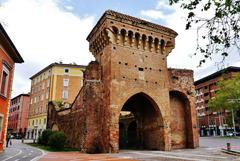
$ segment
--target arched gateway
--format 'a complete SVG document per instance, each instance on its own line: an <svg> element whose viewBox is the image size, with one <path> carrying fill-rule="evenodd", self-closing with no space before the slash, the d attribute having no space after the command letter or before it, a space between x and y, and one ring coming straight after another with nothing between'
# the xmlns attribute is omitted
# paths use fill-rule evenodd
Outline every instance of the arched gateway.
<svg viewBox="0 0 240 161"><path fill-rule="evenodd" d="M160 110L156 103L150 97L143 93L138 93L129 98L124 104L121 110L120 114L119 123L122 126L119 126L119 142L120 148L127 149L127 148L134 149L147 149L151 150L155 149L164 149L163 130L163 120L161 115Z"/></svg>
<svg viewBox="0 0 240 161"><path fill-rule="evenodd" d="M193 148L198 146L198 138L196 126L196 116L193 91L193 72L190 70L167 69L167 57L175 45L176 32L168 28L130 16L109 10L105 12L87 38L89 42L89 47L96 60L92 62L88 65L84 74L84 84L70 109L64 109L60 111L55 111L53 103L49 104L49 111L48 126L50 129L54 122L58 125L58 129L65 132L69 146L81 149L81 151L93 153L96 152L117 152L122 148L143 149L170 150L174 148ZM169 91L179 91L177 93Z"/></svg>

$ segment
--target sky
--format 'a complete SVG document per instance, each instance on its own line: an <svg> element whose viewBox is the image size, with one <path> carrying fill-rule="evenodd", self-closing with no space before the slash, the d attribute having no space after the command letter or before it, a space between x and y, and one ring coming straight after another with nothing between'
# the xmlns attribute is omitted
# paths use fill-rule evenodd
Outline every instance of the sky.
<svg viewBox="0 0 240 161"><path fill-rule="evenodd" d="M0 21L23 58L25 62L22 64L16 64L15 69L12 92L12 97L22 93L26 93L30 91L30 77L48 65L54 62L75 63L82 65L87 65L94 58L90 52L86 38L98 20L107 9L113 10L146 20L158 24L174 29L178 34L176 41L176 47L168 57L168 67L179 68L185 68L194 70L194 78L196 80L217 71L219 66L213 61L209 61L200 67L197 67L201 56L192 56L195 51L196 45L196 28L185 31L186 13L180 9L177 5L173 6L169 6L167 0L89 0L0 0ZM226 59L225 64L227 66L233 65L240 66L240 59L239 54L232 54ZM209 16L208 14L202 16Z"/></svg>

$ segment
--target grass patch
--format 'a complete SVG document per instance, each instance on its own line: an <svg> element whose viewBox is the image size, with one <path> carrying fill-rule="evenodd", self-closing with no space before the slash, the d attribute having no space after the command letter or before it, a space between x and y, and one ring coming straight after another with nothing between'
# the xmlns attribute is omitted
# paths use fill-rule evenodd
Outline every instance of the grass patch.
<svg viewBox="0 0 240 161"><path fill-rule="evenodd" d="M46 146L34 143L26 143L26 144L40 149L51 152L66 152L75 151L79 151L79 149L75 148L69 148L65 147L60 149L56 149L49 147L51 146Z"/></svg>

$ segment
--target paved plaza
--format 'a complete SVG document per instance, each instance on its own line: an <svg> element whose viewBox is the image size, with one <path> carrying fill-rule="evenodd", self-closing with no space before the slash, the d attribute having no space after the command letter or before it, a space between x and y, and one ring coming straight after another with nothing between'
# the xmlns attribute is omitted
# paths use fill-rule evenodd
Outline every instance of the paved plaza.
<svg viewBox="0 0 240 161"><path fill-rule="evenodd" d="M240 148L240 139L236 139L215 137L201 137L200 140L200 147L196 149L191 149L175 150L170 152L162 151L157 151L125 150L121 150L120 153L114 154L85 154L77 152L45 152L41 150L35 148L21 143L21 140L13 140L13 145L6 149L0 156L0 161L37 161L35 160L44 161L138 161L198 161L227 161L231 160L236 161L240 161L240 156L236 156L227 154L221 152L221 149L226 146L227 143L229 143L236 148Z"/></svg>

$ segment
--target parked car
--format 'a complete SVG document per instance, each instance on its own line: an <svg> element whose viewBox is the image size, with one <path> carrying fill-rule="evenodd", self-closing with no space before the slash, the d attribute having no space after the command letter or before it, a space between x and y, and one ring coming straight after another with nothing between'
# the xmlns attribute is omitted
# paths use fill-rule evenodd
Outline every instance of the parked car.
<svg viewBox="0 0 240 161"><path fill-rule="evenodd" d="M227 132L227 136L240 136L240 132Z"/></svg>
<svg viewBox="0 0 240 161"><path fill-rule="evenodd" d="M235 133L235 136L240 136L240 132L234 132L233 131L233 135Z"/></svg>

